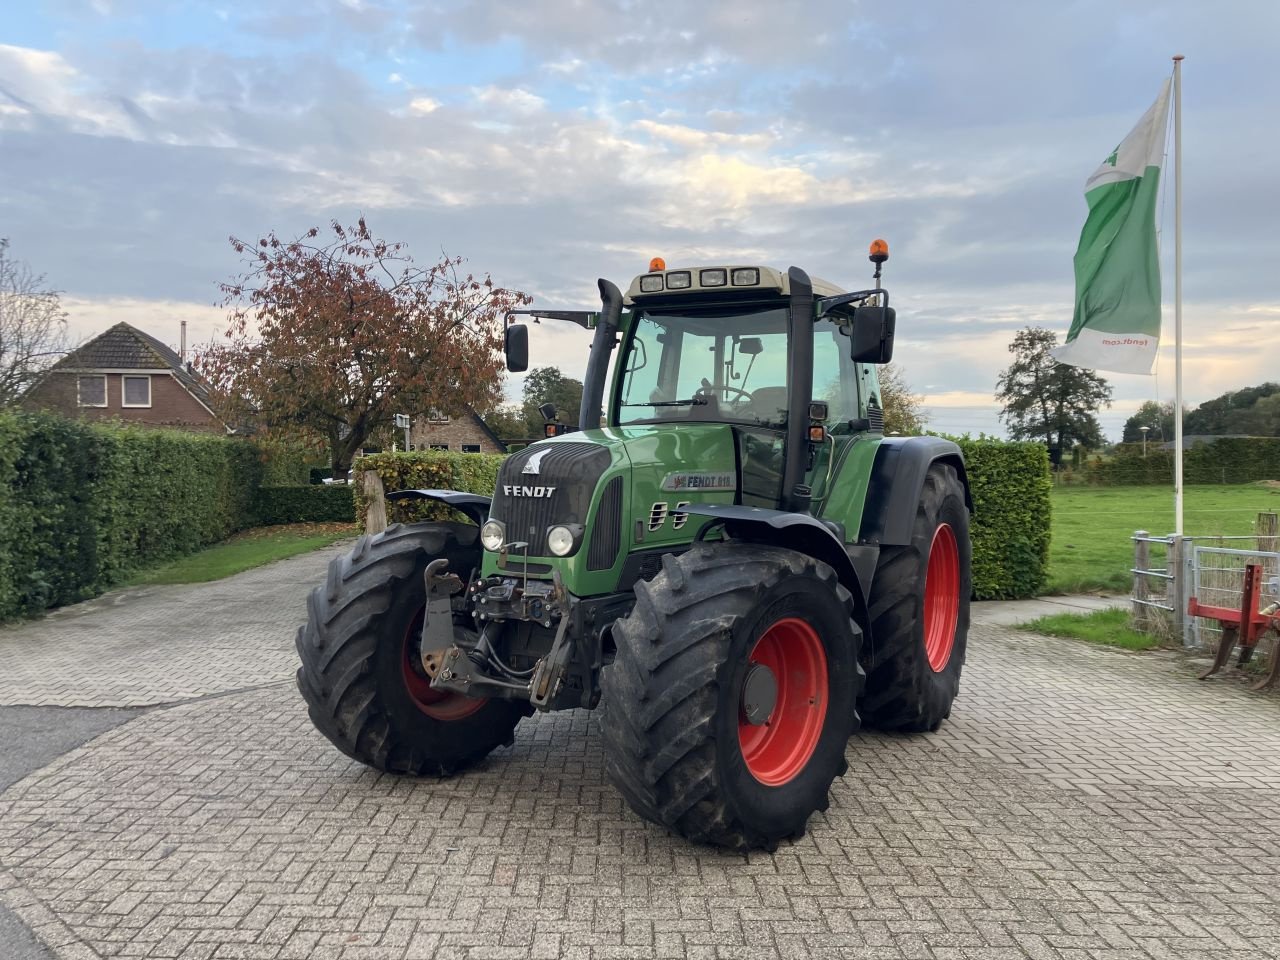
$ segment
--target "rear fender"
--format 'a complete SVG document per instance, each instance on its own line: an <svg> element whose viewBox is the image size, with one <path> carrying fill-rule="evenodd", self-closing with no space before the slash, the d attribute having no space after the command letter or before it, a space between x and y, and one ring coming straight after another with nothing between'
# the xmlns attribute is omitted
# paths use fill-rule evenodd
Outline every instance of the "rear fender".
<svg viewBox="0 0 1280 960"><path fill-rule="evenodd" d="M910 545L915 516L927 472L934 463L944 463L954 467L964 488L966 506L972 514L973 504L963 456L957 443L939 437L886 437L878 447L872 470L859 537L861 543L885 546Z"/></svg>
<svg viewBox="0 0 1280 960"><path fill-rule="evenodd" d="M846 547L839 525L822 521L809 514L738 505L694 503L681 508L682 512L707 518L700 528L696 539L701 540L716 527L722 527L731 539L781 547L808 555L834 568L840 583L855 597L855 619L868 637L869 623L866 616L867 589L874 571L877 550L857 546Z"/></svg>
<svg viewBox="0 0 1280 960"><path fill-rule="evenodd" d="M391 492L385 496L388 501L415 499L432 500L443 503L459 511L471 519L479 526L486 522L490 508L491 498L481 495L457 491L433 489L409 489Z"/></svg>

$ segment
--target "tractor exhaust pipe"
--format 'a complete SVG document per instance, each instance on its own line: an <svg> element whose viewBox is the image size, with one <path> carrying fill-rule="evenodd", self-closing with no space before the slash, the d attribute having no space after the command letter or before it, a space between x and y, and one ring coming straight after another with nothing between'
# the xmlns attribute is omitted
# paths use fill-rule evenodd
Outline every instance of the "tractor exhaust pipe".
<svg viewBox="0 0 1280 960"><path fill-rule="evenodd" d="M602 304L602 308L596 328L584 377L584 389L580 411L579 430L598 429L601 424L602 408L609 358L615 343L621 313L623 297L616 285L606 279L599 279L598 283Z"/></svg>

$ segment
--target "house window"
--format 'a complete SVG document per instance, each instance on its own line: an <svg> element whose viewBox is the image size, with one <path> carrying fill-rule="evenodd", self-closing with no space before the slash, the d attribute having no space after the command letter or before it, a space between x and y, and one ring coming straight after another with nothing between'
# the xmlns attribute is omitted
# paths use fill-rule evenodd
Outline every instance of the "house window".
<svg viewBox="0 0 1280 960"><path fill-rule="evenodd" d="M429 444L429 450L438 450L445 451L449 450L449 444L436 444L432 443L434 444Z"/></svg>
<svg viewBox="0 0 1280 960"><path fill-rule="evenodd" d="M127 407L151 407L151 376L127 376L122 376L122 406Z"/></svg>
<svg viewBox="0 0 1280 960"><path fill-rule="evenodd" d="M464 443L461 447L462 453L481 453L481 446L478 444L470 444Z"/></svg>
<svg viewBox="0 0 1280 960"><path fill-rule="evenodd" d="M77 384L78 406L83 407L107 407L107 379L105 375L87 375L78 377Z"/></svg>
<svg viewBox="0 0 1280 960"><path fill-rule="evenodd" d="M437 410L431 410L428 414L428 422L435 424L445 424L449 423L450 419L448 415Z"/></svg>

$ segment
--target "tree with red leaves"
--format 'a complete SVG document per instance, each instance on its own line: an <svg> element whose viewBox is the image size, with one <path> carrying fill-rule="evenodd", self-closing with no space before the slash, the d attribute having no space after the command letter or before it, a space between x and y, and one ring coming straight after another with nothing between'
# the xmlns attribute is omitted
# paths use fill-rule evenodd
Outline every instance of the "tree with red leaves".
<svg viewBox="0 0 1280 960"><path fill-rule="evenodd" d="M391 426L395 414L426 415L430 410L459 415L466 405L487 411L501 398L503 316L531 301L524 293L495 286L491 278L464 272L462 259L445 255L431 267L418 267L401 244L374 238L362 217L353 228L332 221L324 239L316 227L294 241L281 241L273 231L253 244L231 237L232 247L245 258L245 270L221 287L230 316L224 342L210 343L196 359L228 421L252 423L258 430L275 435L307 434L328 444L334 478L345 477L355 455L372 433Z"/></svg>

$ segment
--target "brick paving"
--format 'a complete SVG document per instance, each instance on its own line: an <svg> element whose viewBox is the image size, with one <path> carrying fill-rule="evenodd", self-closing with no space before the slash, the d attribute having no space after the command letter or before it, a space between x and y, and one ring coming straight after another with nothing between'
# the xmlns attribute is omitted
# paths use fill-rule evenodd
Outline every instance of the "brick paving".
<svg viewBox="0 0 1280 960"><path fill-rule="evenodd" d="M0 794L0 897L61 957L320 958L851 958L1136 960L1140 958L1280 958L1280 702L1227 683L1197 683L1176 656L1127 655L983 624L975 629L960 702L942 732L927 736L859 735L849 745L850 770L804 838L769 855L732 856L694 847L633 816L600 775L600 740L588 713L543 716L522 722L514 744L477 769L445 782L378 775L343 757L312 729L294 690L274 685L153 710L76 750ZM260 582L243 593L241 619L265 604L300 610L299 591L286 603ZM292 620L253 641L288 650ZM5 676L6 696L22 687Z"/></svg>
<svg viewBox="0 0 1280 960"><path fill-rule="evenodd" d="M323 577L329 558L350 549L350 541L254 569L224 580L186 586L151 586L122 590L56 611L42 620L0 628L0 705L141 706L174 702L276 681L287 682L297 668L291 638L305 614L305 594Z"/></svg>

